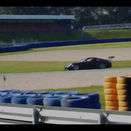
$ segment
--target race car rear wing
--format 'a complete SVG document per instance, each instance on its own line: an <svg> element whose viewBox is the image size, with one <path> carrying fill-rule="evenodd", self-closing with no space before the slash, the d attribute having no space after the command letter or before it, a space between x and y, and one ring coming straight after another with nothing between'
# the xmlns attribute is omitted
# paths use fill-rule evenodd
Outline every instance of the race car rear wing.
<svg viewBox="0 0 131 131"><path fill-rule="evenodd" d="M114 58L116 57L114 56L109 56L108 58L110 61Z"/></svg>

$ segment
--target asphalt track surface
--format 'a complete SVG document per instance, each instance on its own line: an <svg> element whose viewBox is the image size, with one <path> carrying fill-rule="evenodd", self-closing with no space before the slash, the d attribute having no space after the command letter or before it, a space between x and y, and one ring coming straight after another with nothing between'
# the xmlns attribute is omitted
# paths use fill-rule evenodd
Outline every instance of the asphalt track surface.
<svg viewBox="0 0 131 131"><path fill-rule="evenodd" d="M95 70L91 70L71 71L66 71L46 72L26 73L20 73L4 74L0 74L0 90L6 89L10 89L31 90L37 90L42 89L40 90L49 89L54 89L59 88L59 89L63 88L84 87L94 85L103 85L103 80L105 75L106 76L131 75L131 68L121 68L119 69L113 69ZM0 56L0 61L8 61L6 60L13 61L21 61L19 60L26 61L72 61L76 61L86 57L94 56L104 58L108 58L108 56L115 56L114 60L131 60L131 49L129 48L122 48L118 49L100 49L86 50L82 50L54 51L49 51L32 53L4 56ZM4 75L6 77L6 81L2 80Z"/></svg>
<svg viewBox="0 0 131 131"><path fill-rule="evenodd" d="M78 61L84 58L89 57L98 57L106 59L108 59L109 56L114 56L116 57L112 60L118 61L116 60L131 60L131 48L116 48L114 49L96 49L80 50L65 50L51 51L37 52L24 54L10 55L4 56L0 56L0 61Z"/></svg>

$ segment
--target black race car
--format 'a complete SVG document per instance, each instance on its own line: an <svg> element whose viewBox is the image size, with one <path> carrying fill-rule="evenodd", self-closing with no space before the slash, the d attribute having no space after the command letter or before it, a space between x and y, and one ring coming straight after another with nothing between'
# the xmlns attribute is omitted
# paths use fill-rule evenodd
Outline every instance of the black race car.
<svg viewBox="0 0 131 131"><path fill-rule="evenodd" d="M65 70L77 70L92 69L100 69L111 68L112 66L111 60L104 59L95 57L89 57L87 58L86 58L74 63L69 63L69 64L65 66ZM115 58L113 57L107 57L110 59Z"/></svg>

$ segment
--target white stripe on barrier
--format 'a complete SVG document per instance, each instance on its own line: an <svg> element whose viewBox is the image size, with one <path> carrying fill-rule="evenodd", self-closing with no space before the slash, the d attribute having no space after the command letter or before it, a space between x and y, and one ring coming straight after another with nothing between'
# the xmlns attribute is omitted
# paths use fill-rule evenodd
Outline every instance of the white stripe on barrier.
<svg viewBox="0 0 131 131"><path fill-rule="evenodd" d="M2 114L0 114L0 118L4 119L8 119L12 120L10 119L15 120L16 120L20 121L18 120L23 121L27 121L32 122L33 120L32 116L28 117L30 116L24 116L26 117L22 116L18 115L20 114L14 115L8 114L10 115L6 114L8 115Z"/></svg>
<svg viewBox="0 0 131 131"><path fill-rule="evenodd" d="M76 112L70 111L59 111L58 109L58 111L43 109L40 113L41 116L46 117L54 117L69 118L77 119L88 120L99 120L100 116L100 114L98 113L92 113L82 112L78 112L74 111Z"/></svg>
<svg viewBox="0 0 131 131"><path fill-rule="evenodd" d="M45 120L44 123L47 124L69 124L67 125L76 124L95 124L96 126L96 123L91 123L77 122L70 121L56 120Z"/></svg>
<svg viewBox="0 0 131 131"><path fill-rule="evenodd" d="M28 115L32 115L33 112L33 108L29 108L19 107L5 106L0 106L0 112L1 112L5 113L3 112L11 113L16 113ZM23 106L25 106L24 104Z"/></svg>
<svg viewBox="0 0 131 131"><path fill-rule="evenodd" d="M108 114L110 115L107 117L107 122L114 122L127 123L125 124L130 123L131 123L131 116L121 115Z"/></svg>

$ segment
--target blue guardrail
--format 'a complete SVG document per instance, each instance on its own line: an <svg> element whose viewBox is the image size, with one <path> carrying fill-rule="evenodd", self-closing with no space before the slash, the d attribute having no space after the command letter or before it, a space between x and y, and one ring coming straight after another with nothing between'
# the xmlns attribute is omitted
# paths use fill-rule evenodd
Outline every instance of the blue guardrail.
<svg viewBox="0 0 131 131"><path fill-rule="evenodd" d="M131 38L120 38L118 39L99 39L95 40L97 39L93 40L84 40L68 41L51 41L45 42L31 43L27 43L24 45L20 46L8 47L4 48L0 48L0 53L13 52L24 51L28 50L32 48L36 48L49 47L53 47L64 46L75 45L88 44L92 44L105 43L118 42L122 42L131 41Z"/></svg>

